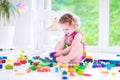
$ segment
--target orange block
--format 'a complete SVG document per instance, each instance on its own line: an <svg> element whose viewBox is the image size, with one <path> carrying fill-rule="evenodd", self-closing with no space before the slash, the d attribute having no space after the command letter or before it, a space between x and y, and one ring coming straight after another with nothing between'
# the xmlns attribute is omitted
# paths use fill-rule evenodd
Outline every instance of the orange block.
<svg viewBox="0 0 120 80"><path fill-rule="evenodd" d="M109 74L109 71L102 71L101 74Z"/></svg>
<svg viewBox="0 0 120 80"><path fill-rule="evenodd" d="M68 72L73 73L75 72L75 69L73 68L68 68Z"/></svg>
<svg viewBox="0 0 120 80"><path fill-rule="evenodd" d="M29 73L31 72L31 69L27 69L26 72Z"/></svg>
<svg viewBox="0 0 120 80"><path fill-rule="evenodd" d="M61 64L58 66L60 70L62 68L67 68L67 65L65 64Z"/></svg>

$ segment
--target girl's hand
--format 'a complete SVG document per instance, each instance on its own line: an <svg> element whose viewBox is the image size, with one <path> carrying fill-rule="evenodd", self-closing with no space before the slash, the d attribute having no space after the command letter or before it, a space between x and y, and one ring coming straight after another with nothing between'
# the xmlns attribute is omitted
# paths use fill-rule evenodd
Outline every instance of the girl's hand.
<svg viewBox="0 0 120 80"><path fill-rule="evenodd" d="M54 56L57 57L62 55L61 51L57 52L56 53Z"/></svg>

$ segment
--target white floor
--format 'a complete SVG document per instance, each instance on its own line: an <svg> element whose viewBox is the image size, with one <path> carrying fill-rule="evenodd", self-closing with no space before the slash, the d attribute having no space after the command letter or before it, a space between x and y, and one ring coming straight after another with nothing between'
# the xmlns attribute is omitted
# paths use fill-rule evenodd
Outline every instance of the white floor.
<svg viewBox="0 0 120 80"><path fill-rule="evenodd" d="M29 64L25 64L27 65L23 65L20 67L14 67L16 68L12 70L6 70L3 68L4 69L0 69L0 80L62 80L62 77L61 72L56 73L54 70L54 66L51 70L53 71L49 72L39 72L33 71L30 73L26 73L26 69L28 68ZM119 80L120 78L120 72L117 71L120 70L120 67L115 67L110 70L109 69L109 74L101 74L101 71L105 71L108 69L104 68L99 68L93 69L91 66L91 64L85 71L86 74L90 74L93 76L78 76L72 77L68 76L68 80ZM106 53L89 53L87 54L94 57L92 58L96 60L99 59L105 59L116 60L120 60L120 57L117 57L116 54ZM12 59L14 63L14 61L16 61L20 53L20 51L18 50L15 50L11 51L6 51L0 52L0 56L6 56L9 58L7 59ZM29 51L25 51L25 54L29 57L27 58L32 58L32 56L40 55L42 57L49 56L49 51L48 51L41 53L38 52L36 53ZM24 75L19 76L15 75L15 69L17 69L19 73L20 72L24 73ZM112 73L114 73L117 75L112 75Z"/></svg>

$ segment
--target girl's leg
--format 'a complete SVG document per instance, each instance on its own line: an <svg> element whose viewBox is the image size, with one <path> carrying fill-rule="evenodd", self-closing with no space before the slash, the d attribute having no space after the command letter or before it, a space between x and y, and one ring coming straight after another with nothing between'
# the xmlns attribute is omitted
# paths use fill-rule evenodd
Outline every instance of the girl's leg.
<svg viewBox="0 0 120 80"><path fill-rule="evenodd" d="M77 44L73 44L75 45L73 46L68 54L68 55L56 58L57 61L63 63L67 63L72 60L72 62L77 63L79 63L79 59L82 55L83 49L83 47L81 43L75 43Z"/></svg>

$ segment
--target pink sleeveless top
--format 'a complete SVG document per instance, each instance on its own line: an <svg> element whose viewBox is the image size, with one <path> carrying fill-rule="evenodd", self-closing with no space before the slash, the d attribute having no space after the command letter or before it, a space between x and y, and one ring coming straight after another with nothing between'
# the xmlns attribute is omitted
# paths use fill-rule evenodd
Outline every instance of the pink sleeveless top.
<svg viewBox="0 0 120 80"><path fill-rule="evenodd" d="M85 35L81 32L78 32L74 31L69 37L66 33L65 36L65 45L71 46L69 45L71 45L73 41L75 36L76 36L77 33L81 33L83 37ZM85 46L84 41L81 41L81 43L83 44L83 48L85 51Z"/></svg>
<svg viewBox="0 0 120 80"><path fill-rule="evenodd" d="M77 33L81 33L84 38L84 34L81 32L74 31L69 37L66 33L65 36L65 45L67 45L69 47L72 43L74 39L74 37L75 37ZM87 56L86 55L85 48L85 42L83 40L79 43L82 43L83 47L83 57Z"/></svg>

